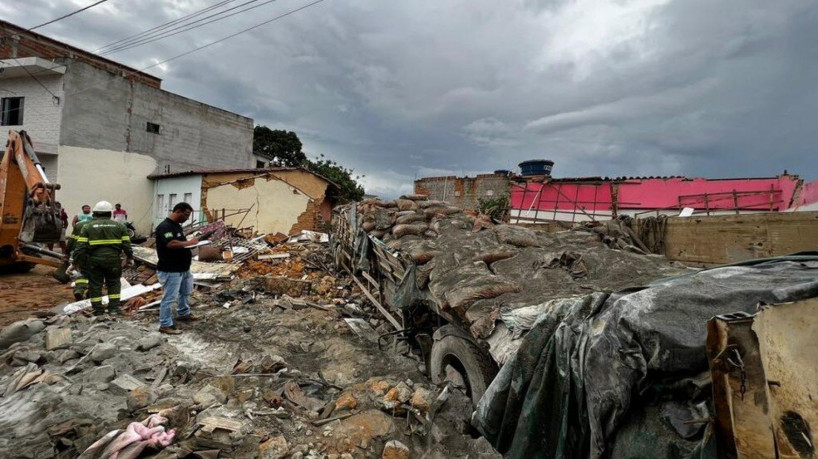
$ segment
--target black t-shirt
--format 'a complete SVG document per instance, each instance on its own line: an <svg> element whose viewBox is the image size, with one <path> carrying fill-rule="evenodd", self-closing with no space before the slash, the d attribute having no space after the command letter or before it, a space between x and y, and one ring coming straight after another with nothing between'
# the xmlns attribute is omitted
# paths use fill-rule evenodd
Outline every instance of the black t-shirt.
<svg viewBox="0 0 818 459"><path fill-rule="evenodd" d="M167 272L185 272L189 270L191 265L192 254L190 248L170 249L166 246L171 240L187 241L181 225L167 218L156 227L155 235L158 258L157 270Z"/></svg>

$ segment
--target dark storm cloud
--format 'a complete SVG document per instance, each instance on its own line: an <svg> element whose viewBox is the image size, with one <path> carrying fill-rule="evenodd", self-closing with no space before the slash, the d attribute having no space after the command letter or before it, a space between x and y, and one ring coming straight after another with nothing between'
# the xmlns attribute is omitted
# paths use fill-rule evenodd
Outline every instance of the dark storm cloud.
<svg viewBox="0 0 818 459"><path fill-rule="evenodd" d="M788 170L816 179L818 129L813 128L818 99L815 84L818 64L818 5L811 1L709 0L646 0L508 1L390 2L329 0L211 48L149 70L164 79L165 89L253 117L257 123L297 131L310 155L323 154L366 175L367 190L390 195L411 190L413 178L428 175L473 173L512 168L522 160L545 156L556 161L556 175L596 175L677 174L714 176L769 175ZM203 0L144 2L111 1L39 31L90 50L216 2ZM110 57L140 68L201 45L305 4L304 0L280 0L246 14ZM24 11L7 0L0 1L0 16L23 26L32 26L88 3L80 0L29 0Z"/></svg>

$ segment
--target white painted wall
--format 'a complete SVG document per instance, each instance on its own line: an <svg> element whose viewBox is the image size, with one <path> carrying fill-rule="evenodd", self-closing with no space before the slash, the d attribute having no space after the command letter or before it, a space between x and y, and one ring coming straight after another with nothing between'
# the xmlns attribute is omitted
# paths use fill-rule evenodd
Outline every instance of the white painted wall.
<svg viewBox="0 0 818 459"><path fill-rule="evenodd" d="M59 141L63 100L63 75L44 74L37 77L43 85L60 98L60 104L55 104L52 95L30 77L10 78L0 78L0 98L13 97L24 97L23 125L0 127L0 139L4 147L8 137L7 133L11 128L18 131L25 130L29 133L36 151L56 154Z"/></svg>
<svg viewBox="0 0 818 459"><path fill-rule="evenodd" d="M191 200L189 203L193 207L195 218L199 221L205 221L201 212L201 193L202 175L192 175L188 176L164 178L155 180L154 207L153 219L154 227L163 221L172 209L170 202L170 194L177 194L177 202L182 202L186 193L191 193ZM160 197L161 196L162 208L159 207Z"/></svg>
<svg viewBox="0 0 818 459"><path fill-rule="evenodd" d="M57 196L71 218L80 211L82 204L93 205L102 199L114 204L120 202L129 215L129 220L133 223L140 234L149 234L153 221L153 182L146 177L156 169L156 160L148 156L139 154L65 146L60 146L57 181L62 187Z"/></svg>
<svg viewBox="0 0 818 459"><path fill-rule="evenodd" d="M258 233L272 233L279 232L287 234L300 216L307 208L310 198L280 180L266 180L262 178L256 178L253 186L240 189L230 184L207 189L207 208L212 209L227 209L228 214L239 209L253 208L245 217L243 214L227 218L227 224L237 226L241 223L241 227L254 227Z"/></svg>

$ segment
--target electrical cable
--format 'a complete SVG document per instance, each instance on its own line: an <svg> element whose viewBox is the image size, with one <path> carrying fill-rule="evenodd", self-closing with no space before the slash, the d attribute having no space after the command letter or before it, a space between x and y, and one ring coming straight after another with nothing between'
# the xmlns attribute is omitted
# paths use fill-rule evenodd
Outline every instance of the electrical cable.
<svg viewBox="0 0 818 459"><path fill-rule="evenodd" d="M145 37L144 39L138 40L130 44L124 44L99 53L101 55L107 55L134 48L139 46L157 41L207 25L262 6L278 0L268 0L262 3L224 16L218 17L229 11L259 1L257 0L251 0L244 3L228 9L177 27L152 37ZM201 22L214 17L215 19L202 23Z"/></svg>
<svg viewBox="0 0 818 459"><path fill-rule="evenodd" d="M236 0L221 0L223 1L210 6L165 23L159 25L152 28L127 37L121 39L103 46L94 51L94 53L98 53L108 48L110 48L125 42L135 40L143 37L151 32L161 30L189 19L193 18Z"/></svg>
<svg viewBox="0 0 818 459"><path fill-rule="evenodd" d="M28 31L33 31L33 30L59 21L84 11L100 4L104 3L109 0L101 0L82 8L44 23L35 26L28 29Z"/></svg>

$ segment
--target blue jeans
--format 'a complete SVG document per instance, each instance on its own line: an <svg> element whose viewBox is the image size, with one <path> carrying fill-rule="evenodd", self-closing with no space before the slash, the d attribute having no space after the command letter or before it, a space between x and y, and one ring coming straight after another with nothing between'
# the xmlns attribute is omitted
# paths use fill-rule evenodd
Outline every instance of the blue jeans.
<svg viewBox="0 0 818 459"><path fill-rule="evenodd" d="M165 327L173 326L172 307L173 303L178 303L177 312L177 316L186 316L192 314L189 305L189 297L193 290L193 277L191 271L181 272L169 272L157 271L157 276L164 290L164 294L160 304L160 326Z"/></svg>

